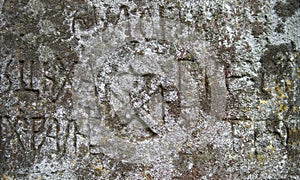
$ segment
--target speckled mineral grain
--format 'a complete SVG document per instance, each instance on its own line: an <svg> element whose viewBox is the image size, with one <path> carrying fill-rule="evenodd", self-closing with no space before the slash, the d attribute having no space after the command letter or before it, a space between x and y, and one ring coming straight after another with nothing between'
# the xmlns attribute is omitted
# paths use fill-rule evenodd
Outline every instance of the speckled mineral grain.
<svg viewBox="0 0 300 180"><path fill-rule="evenodd" d="M1 179L300 179L300 173L300 14L300 0L245 0L237 1L225 0L183 1L69 0L0 0L0 167Z"/></svg>

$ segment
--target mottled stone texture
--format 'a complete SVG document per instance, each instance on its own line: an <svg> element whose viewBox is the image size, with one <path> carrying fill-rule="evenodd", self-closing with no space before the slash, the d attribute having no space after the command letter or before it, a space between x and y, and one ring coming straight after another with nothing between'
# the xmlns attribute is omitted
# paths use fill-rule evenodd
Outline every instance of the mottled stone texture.
<svg viewBox="0 0 300 180"><path fill-rule="evenodd" d="M0 0L0 174L2 179L300 179L300 171L300 2L296 0L250 0L234 1L228 0L180 1L74 0Z"/></svg>

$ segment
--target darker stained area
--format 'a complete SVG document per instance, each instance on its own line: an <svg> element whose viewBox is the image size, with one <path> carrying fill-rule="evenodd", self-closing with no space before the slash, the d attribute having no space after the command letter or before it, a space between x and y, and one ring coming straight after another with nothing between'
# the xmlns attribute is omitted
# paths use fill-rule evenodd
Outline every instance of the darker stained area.
<svg viewBox="0 0 300 180"><path fill-rule="evenodd" d="M276 81L275 82L278 86L278 88L275 87L275 91L278 98L284 98L288 103L288 107L287 111L283 113L284 115L283 120L279 120L276 114L271 115L270 119L267 123L268 130L277 135L280 137L280 133L275 129L279 129L279 122L283 121L285 127L287 132L286 142L281 142L286 145L288 156L289 170L288 174L292 176L299 175L299 165L300 149L299 151L300 132L299 125L294 125L289 121L292 119L299 119L300 115L299 110L293 109L293 105L295 108L300 102L299 93L300 95L299 78L300 54L296 47L293 41L290 43L275 45L270 45L266 46L266 50L262 56L260 60L262 66L260 76L261 74L260 86L261 94L263 98L268 99L272 97L271 93L264 90L265 84ZM287 93L287 97L283 96L280 88ZM293 80L294 82L290 84L286 84L288 80ZM294 88L295 83L299 85Z"/></svg>
<svg viewBox="0 0 300 180"><path fill-rule="evenodd" d="M283 79L284 74L289 76L290 71L291 73L291 68L292 68L289 62L290 57L289 57L291 53L295 52L296 53L294 42L292 42L288 44L272 45L267 45L266 48L267 49L264 53L261 58L262 70L265 73L269 73L274 75L278 75L278 79ZM300 64L299 59L295 62L299 65Z"/></svg>
<svg viewBox="0 0 300 180"><path fill-rule="evenodd" d="M298 0L287 0L286 3L282 2L277 2L274 8L275 11L277 15L285 19L286 18L293 16L295 13L300 7L300 1Z"/></svg>
<svg viewBox="0 0 300 180"><path fill-rule="evenodd" d="M297 99L300 90L299 87L295 89L297 92L291 89L294 85L282 84L287 81L295 79L295 71L298 71L297 68L299 69L300 65L300 53L296 49L294 42L289 43L276 45L267 45L266 50L262 56L260 60L262 67L260 71L260 78L258 86L262 94L263 98L268 99L271 97L271 94L264 89L266 82L270 82L275 81L275 83L283 87L287 91L288 95L288 100L290 104L297 104L299 100L294 101L294 99ZM281 94L275 89L277 96ZM290 105L289 109L291 110L291 105Z"/></svg>

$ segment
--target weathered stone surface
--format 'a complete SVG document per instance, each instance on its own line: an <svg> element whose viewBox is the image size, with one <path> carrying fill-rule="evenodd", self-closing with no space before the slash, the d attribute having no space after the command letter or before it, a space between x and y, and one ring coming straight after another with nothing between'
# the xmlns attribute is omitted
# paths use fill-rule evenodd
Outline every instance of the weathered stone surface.
<svg viewBox="0 0 300 180"><path fill-rule="evenodd" d="M72 0L60 1L38 0L17 1L13 0L0 0L0 174L3 179L209 179L300 179L300 120L300 29L300 19L299 0L276 1L245 0L241 1L220 0L210 1L126 1Z"/></svg>

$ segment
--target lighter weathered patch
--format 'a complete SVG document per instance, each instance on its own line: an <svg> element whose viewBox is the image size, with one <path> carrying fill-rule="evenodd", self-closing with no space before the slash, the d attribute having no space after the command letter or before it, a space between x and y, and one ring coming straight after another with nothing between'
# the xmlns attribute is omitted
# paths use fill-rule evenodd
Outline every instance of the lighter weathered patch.
<svg viewBox="0 0 300 180"><path fill-rule="evenodd" d="M217 60L209 49L208 43L200 39L200 35L190 27L175 20L163 18L159 16L148 17L154 22L160 22L150 25L145 23L145 19L121 19L114 25L103 29L101 21L99 27L101 33L96 28L81 32L77 27L75 33L85 48L81 55L81 64L75 66L74 85L74 96L76 104L73 111L74 118L82 117L80 121L89 126L82 129L83 133L90 135L90 153L103 153L113 158L134 163L142 163L147 164L158 160L162 157L167 157L177 152L190 136L193 128L201 121L220 121L225 115L227 89L225 83L224 67ZM205 86L210 86L211 92L209 96L212 102L210 106L211 110L210 114L205 114L199 97L206 96L198 92L205 92ZM95 92L87 91L88 87L95 87ZM207 75L209 83L203 83Z"/></svg>

